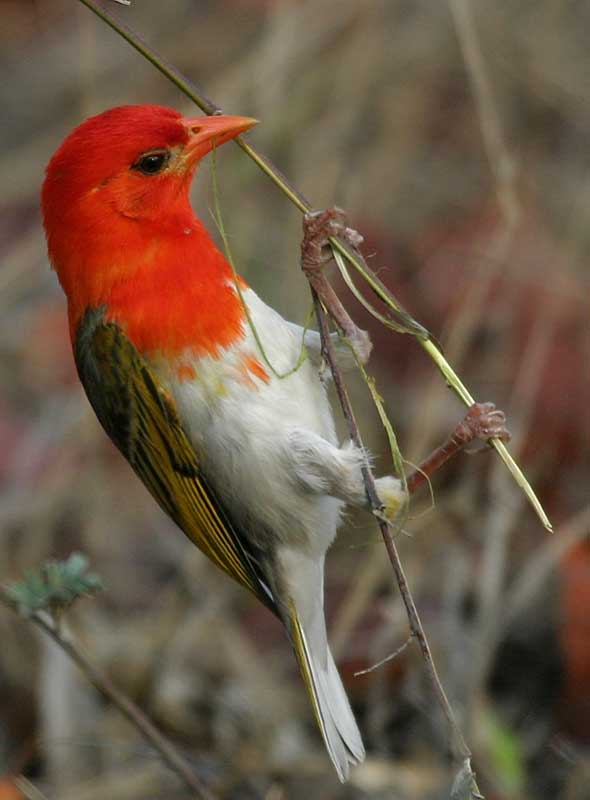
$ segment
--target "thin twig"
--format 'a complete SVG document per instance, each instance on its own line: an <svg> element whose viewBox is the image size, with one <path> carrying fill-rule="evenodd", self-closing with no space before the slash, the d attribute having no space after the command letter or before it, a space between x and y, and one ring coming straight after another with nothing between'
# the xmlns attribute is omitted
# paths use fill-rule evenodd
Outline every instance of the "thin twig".
<svg viewBox="0 0 590 800"><path fill-rule="evenodd" d="M215 800L213 796L172 745L163 736L135 703L115 686L108 677L90 661L64 631L63 623L58 626L50 615L42 612L35 612L25 617L42 630L68 655L100 693L117 707L120 711L155 749L165 763L179 778L191 792L191 796L204 800ZM0 603L19 614L16 604L5 589L0 586Z"/></svg>
<svg viewBox="0 0 590 800"><path fill-rule="evenodd" d="M379 518L383 509L376 490L375 480L367 461L361 468L366 492L371 509L375 515L399 588L405 606L410 628L410 638L415 638L418 643L430 681L444 716L448 724L456 751L463 764L469 766L471 753L459 727L439 677L425 633L408 583L390 527L386 522ZM329 332L327 317L316 294L312 291L322 345L322 354L331 371L339 401L348 427L351 439L356 446L363 449L362 439L349 396L340 371L338 367L333 345ZM478 790L473 777L474 797Z"/></svg>
<svg viewBox="0 0 590 800"><path fill-rule="evenodd" d="M387 325L397 331L413 335L438 368L448 385L468 408L475 402L468 390L448 362L428 331L408 314L392 293L374 273L359 254L353 252L339 239L331 236L330 241L337 263L341 270L342 258L346 259L362 277L376 296L386 305ZM222 113L221 108L208 98L201 90L129 28L117 20L93 0L79 0L139 52L200 108L209 115ZM234 140L242 149L277 186L303 214L313 209L311 204L266 156L260 153L239 135ZM531 504L545 528L552 531L552 525L528 481L501 440L492 438L490 442Z"/></svg>
<svg viewBox="0 0 590 800"><path fill-rule="evenodd" d="M394 660L405 651L413 640L413 635L410 635L403 644L398 647L394 652L381 659L367 668L354 672L354 677L357 677L369 674L386 664Z"/></svg>

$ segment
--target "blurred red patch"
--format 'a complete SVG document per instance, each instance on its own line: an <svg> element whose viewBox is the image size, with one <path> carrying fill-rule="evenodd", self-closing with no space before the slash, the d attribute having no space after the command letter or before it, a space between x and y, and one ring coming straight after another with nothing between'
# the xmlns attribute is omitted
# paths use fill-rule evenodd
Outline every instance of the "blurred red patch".
<svg viewBox="0 0 590 800"><path fill-rule="evenodd" d="M0 777L0 800L23 800L25 796L16 786L12 777L8 776Z"/></svg>
<svg viewBox="0 0 590 800"><path fill-rule="evenodd" d="M560 567L561 589L561 622L558 632L564 667L564 686L561 713L562 722L569 733L590 742L590 546L590 542L584 541L571 549L562 560Z"/></svg>

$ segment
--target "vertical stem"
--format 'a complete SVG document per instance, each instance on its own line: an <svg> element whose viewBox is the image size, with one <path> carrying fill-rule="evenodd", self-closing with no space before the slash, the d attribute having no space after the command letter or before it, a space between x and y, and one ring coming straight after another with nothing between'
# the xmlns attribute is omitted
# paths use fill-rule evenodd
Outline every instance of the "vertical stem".
<svg viewBox="0 0 590 800"><path fill-rule="evenodd" d="M471 754L457 723L453 712L437 672L432 655L393 537L390 526L382 520L377 521L400 591L407 613L411 634L418 642L426 667L429 678L433 686L437 700L446 719L454 740L453 744L460 758L466 762L470 759ZM363 446L359 429L349 396L336 361L333 345L329 333L326 315L314 290L313 297L322 343L322 353L330 368L343 414L347 423L351 439L358 448ZM362 470L367 496L373 512L381 512L382 505L377 493L374 478L368 464L364 463Z"/></svg>

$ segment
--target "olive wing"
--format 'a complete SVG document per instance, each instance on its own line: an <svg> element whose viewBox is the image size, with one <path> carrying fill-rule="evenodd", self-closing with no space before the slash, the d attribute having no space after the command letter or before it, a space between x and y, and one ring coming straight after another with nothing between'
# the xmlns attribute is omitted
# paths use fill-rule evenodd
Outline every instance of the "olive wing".
<svg viewBox="0 0 590 800"><path fill-rule="evenodd" d="M172 397L160 383L154 371L117 324L105 321L102 308L88 311L78 328L75 345L75 358L80 378L89 400L103 427L159 504L193 542L220 568L251 591L276 613L276 608L272 593L265 579L260 560L246 537L232 522L211 490L199 468L199 458L178 417Z"/></svg>

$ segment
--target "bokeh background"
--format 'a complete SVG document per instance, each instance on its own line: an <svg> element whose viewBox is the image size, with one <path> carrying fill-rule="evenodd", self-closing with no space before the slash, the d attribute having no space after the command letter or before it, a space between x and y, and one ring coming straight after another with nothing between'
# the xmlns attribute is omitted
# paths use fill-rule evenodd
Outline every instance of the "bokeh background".
<svg viewBox="0 0 590 800"><path fill-rule="evenodd" d="M364 251L383 280L442 343L447 355L480 400L493 400L507 411L517 455L556 525L555 535L546 534L492 452L461 456L433 480L434 504L424 491L397 541L445 685L474 753L480 786L488 799L590 798L590 477L588 263L590 244L590 5L562 0L361 0L135 0L129 9L112 2L108 7L206 90L227 111L262 120L250 136L318 207L339 203L366 238ZM3 0L0 5L0 256L0 582L9 583L48 560L84 551L107 586L103 595L79 602L67 619L82 647L150 716L221 799L447 798L453 776L448 735L414 645L370 675L353 676L397 649L408 638L407 622L381 541L368 515L353 516L328 558L327 602L332 642L368 748L368 759L342 788L330 768L286 639L270 615L204 559L166 519L99 428L75 376L66 330L64 300L46 258L38 201L44 166L64 135L84 117L120 103L156 102L191 109L180 93L76 0ZM183 798L187 793L119 713L103 701L60 651L7 609L0 609L0 798L44 797L64 800ZM217 155L222 211L238 267L264 298L293 320L305 320L310 296L298 268L300 215L238 149L229 145ZM464 414L417 343L373 324L336 280L347 306L376 342L371 365L408 462L418 462ZM362 382L350 382L356 409L380 471L390 470L386 442ZM195 183L195 206L211 230L211 171L204 164Z"/></svg>

